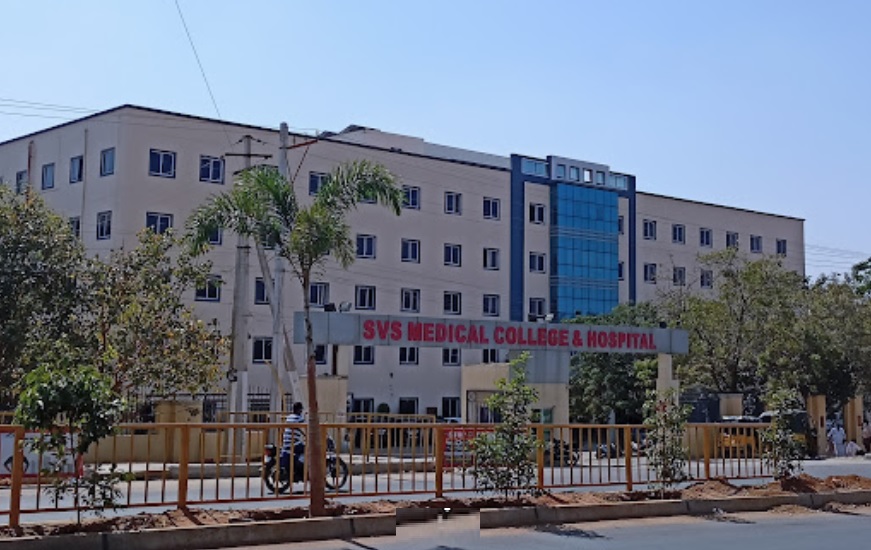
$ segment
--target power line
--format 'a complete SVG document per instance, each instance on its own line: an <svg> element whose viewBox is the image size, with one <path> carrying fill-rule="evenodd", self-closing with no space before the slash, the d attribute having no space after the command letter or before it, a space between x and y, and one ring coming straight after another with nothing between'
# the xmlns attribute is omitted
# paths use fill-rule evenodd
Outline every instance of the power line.
<svg viewBox="0 0 871 550"><path fill-rule="evenodd" d="M223 117L221 113L211 87L206 75L204 68L186 22L178 0L175 0L175 4L180 18L186 34L200 70L203 79L214 107L219 119L223 121ZM232 141L227 134L228 143L232 146Z"/></svg>

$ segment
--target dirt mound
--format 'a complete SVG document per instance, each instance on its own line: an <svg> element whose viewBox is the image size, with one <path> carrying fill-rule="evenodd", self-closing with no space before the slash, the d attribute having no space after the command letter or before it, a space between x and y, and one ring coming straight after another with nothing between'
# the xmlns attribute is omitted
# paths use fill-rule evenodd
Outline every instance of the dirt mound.
<svg viewBox="0 0 871 550"><path fill-rule="evenodd" d="M694 484L680 492L683 500L697 500L714 499L737 495L742 489L733 485L727 480L723 478L716 478L706 481Z"/></svg>
<svg viewBox="0 0 871 550"><path fill-rule="evenodd" d="M818 513L818 511L806 507L795 505L783 505L771 509L770 512L777 514L792 515L809 514Z"/></svg>

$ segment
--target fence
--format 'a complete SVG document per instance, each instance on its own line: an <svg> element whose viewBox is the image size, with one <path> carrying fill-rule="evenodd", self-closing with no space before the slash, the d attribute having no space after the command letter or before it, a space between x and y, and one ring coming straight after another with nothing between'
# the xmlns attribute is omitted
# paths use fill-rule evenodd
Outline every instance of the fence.
<svg viewBox="0 0 871 550"><path fill-rule="evenodd" d="M289 484L287 493L272 493L263 478L263 449L267 443L281 444L283 431L289 427L305 432L305 425L250 422L246 423L123 424L115 434L94 445L82 459L79 468L84 473L108 473L112 464L130 476L119 484L119 506L128 508L197 506L232 502L287 501L307 498L309 491L305 463L302 471L292 471L301 481ZM332 423L323 425L323 444L333 441L336 456L349 467L347 482L327 492L330 498L427 494L435 496L479 490L473 473L476 463L469 442L481 433L493 430L493 425L438 424L425 421L414 423ZM538 488L547 490L592 486L632 489L657 481L645 455L645 428L637 425L533 425L529 428L542 443L535 457ZM688 426L684 440L689 453L688 473L691 479L768 477L771 473L762 460L758 434L763 425L697 424ZM0 461L12 490L0 493L0 519L17 526L24 514L74 511L70 496L54 501L46 491L54 481L43 472L47 457L32 453L24 442L28 436L20 426L0 425ZM273 471L270 481L280 487L278 472ZM333 476L331 485L339 484Z"/></svg>

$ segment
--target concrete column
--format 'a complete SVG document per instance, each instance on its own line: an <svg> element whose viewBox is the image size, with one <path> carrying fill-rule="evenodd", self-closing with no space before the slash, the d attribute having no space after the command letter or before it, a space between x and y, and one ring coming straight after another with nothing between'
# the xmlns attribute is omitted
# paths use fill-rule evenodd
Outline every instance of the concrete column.
<svg viewBox="0 0 871 550"><path fill-rule="evenodd" d="M739 416L743 415L743 394L739 393L719 393L719 411L721 416Z"/></svg>
<svg viewBox="0 0 871 550"><path fill-rule="evenodd" d="M862 445L862 431L864 414L862 397L854 397L847 402L844 411L844 426L848 440L854 440L860 445Z"/></svg>
<svg viewBox="0 0 871 550"><path fill-rule="evenodd" d="M675 393L679 392L679 381L673 377L673 356L670 354L658 354L658 371L656 383L656 388L657 392L663 392L671 388L675 389Z"/></svg>
<svg viewBox="0 0 871 550"><path fill-rule="evenodd" d="M828 447L825 421L826 419L826 400L825 395L812 395L807 397L806 407L811 425L816 431L816 447L819 456L827 456Z"/></svg>

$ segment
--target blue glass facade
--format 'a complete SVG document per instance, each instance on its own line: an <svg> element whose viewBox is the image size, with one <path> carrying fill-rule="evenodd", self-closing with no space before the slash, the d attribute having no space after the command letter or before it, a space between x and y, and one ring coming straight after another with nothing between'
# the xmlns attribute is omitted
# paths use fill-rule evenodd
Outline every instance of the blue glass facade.
<svg viewBox="0 0 871 550"><path fill-rule="evenodd" d="M550 310L557 319L572 318L579 314L600 314L610 312L619 302L618 281L618 193L614 191L564 183L555 183L551 185L550 264Z"/></svg>
<svg viewBox="0 0 871 550"><path fill-rule="evenodd" d="M613 173L605 166L562 158L548 157L548 162L512 154L511 195L510 318L515 321L528 320L524 283L527 253L525 239L527 219L526 184L547 185L550 194L549 231L549 311L556 320L570 319L579 314L600 314L610 312L619 302L618 196L628 198L628 264L624 270L628 283L628 300L635 301L635 176Z"/></svg>

